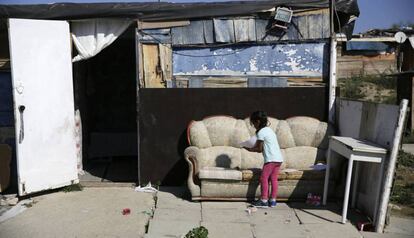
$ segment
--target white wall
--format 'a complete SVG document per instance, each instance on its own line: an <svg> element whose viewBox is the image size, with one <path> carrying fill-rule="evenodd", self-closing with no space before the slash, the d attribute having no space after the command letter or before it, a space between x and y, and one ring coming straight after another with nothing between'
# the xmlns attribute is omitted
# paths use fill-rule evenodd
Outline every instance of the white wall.
<svg viewBox="0 0 414 238"><path fill-rule="evenodd" d="M337 100L338 123L339 135L369 140L388 149L388 153L391 152L394 133L398 121L399 113L399 106L347 100L343 99ZM360 163L359 171L353 171L359 173L358 186L356 200L356 207L372 218L374 217L375 201L376 190L377 186L380 181L379 177L380 173L380 164L368 163ZM389 159L389 153L386 158L386 163ZM387 162L384 166L386 170Z"/></svg>

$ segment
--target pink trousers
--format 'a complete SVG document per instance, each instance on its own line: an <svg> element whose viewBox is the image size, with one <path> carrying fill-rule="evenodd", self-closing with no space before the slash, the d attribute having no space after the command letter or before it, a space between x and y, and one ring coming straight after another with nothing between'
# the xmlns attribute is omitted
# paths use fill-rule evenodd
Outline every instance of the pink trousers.
<svg viewBox="0 0 414 238"><path fill-rule="evenodd" d="M270 163L265 163L263 167L262 172L260 179L261 185L261 199L265 200L269 199L269 178L272 186L271 197L272 199L276 199L277 195L278 185L278 176L281 164L281 162L268 162Z"/></svg>

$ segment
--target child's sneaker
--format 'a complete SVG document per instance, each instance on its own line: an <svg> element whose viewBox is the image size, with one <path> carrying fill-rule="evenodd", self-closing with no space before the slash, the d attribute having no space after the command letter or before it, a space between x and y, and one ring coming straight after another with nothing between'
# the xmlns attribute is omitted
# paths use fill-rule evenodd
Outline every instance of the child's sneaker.
<svg viewBox="0 0 414 238"><path fill-rule="evenodd" d="M261 208L268 208L269 205L268 202L265 202L260 199L259 200L252 202L252 204L254 207Z"/></svg>
<svg viewBox="0 0 414 238"><path fill-rule="evenodd" d="M269 207L275 207L277 204L276 200L270 200L269 203Z"/></svg>

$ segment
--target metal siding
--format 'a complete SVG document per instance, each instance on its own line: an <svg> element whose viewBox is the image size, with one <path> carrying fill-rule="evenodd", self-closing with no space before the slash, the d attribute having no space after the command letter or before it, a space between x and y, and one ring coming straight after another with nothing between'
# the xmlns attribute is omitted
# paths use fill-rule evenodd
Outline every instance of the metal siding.
<svg viewBox="0 0 414 238"><path fill-rule="evenodd" d="M204 36L203 32L204 26L203 21L191 21L190 25L189 26L181 27L176 27L172 28L172 41L174 45L196 44L204 44Z"/></svg>
<svg viewBox="0 0 414 238"><path fill-rule="evenodd" d="M255 19L235 19L234 22L234 26L236 42L249 42L256 41L255 23Z"/></svg>
<svg viewBox="0 0 414 238"><path fill-rule="evenodd" d="M143 43L156 43L171 44L171 38L170 29L146 29L148 30L143 30L141 33L141 37L140 41Z"/></svg>
<svg viewBox="0 0 414 238"><path fill-rule="evenodd" d="M234 24L233 20L229 19L213 19L214 27L214 29L215 41L221 43L231 43L235 42L235 35Z"/></svg>
<svg viewBox="0 0 414 238"><path fill-rule="evenodd" d="M323 31L322 24L322 18L323 18L321 14L317 14L319 15L308 15L307 18L309 29L309 38L312 39L318 39L322 38Z"/></svg>
<svg viewBox="0 0 414 238"><path fill-rule="evenodd" d="M330 14L323 14L322 17L322 37L325 38L329 38L331 33L330 32Z"/></svg>
<svg viewBox="0 0 414 238"><path fill-rule="evenodd" d="M309 39L309 28L307 18L306 16L301 16L299 17L298 18L298 24L297 24L300 37L302 38L300 39Z"/></svg>
<svg viewBox="0 0 414 238"><path fill-rule="evenodd" d="M214 32L213 21L211 20L204 20L203 23L203 27L204 39L205 43L214 43Z"/></svg>

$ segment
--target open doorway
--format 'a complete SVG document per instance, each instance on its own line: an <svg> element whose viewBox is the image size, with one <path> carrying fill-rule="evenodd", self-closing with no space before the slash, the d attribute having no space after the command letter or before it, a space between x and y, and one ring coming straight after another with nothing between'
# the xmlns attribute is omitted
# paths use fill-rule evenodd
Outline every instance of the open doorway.
<svg viewBox="0 0 414 238"><path fill-rule="evenodd" d="M84 174L80 176L80 182L137 182L137 135L136 112L136 70L135 37L135 26L131 26L117 39L100 53L90 59L74 63L73 68L74 78L75 108L80 110L82 126L82 157Z"/></svg>

